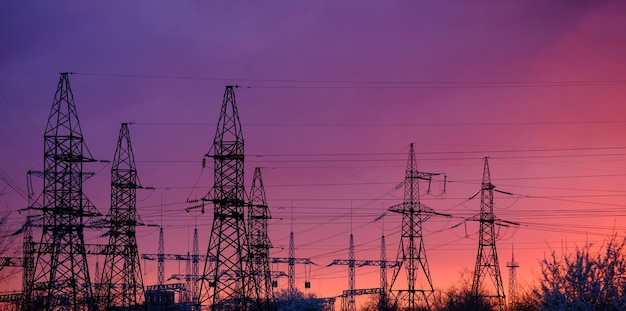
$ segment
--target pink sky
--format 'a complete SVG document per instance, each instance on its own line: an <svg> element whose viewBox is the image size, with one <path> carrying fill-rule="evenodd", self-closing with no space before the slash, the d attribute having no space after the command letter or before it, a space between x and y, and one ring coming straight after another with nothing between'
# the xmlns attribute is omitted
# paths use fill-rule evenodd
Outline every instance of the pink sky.
<svg viewBox="0 0 626 311"><path fill-rule="evenodd" d="M25 171L43 169L43 134L60 71L78 72L70 77L86 143L95 158L112 160L120 122L136 122L130 128L140 179L144 186L156 186L157 190L139 192L138 210L145 223L164 224L167 253L186 253L190 248L195 215L184 212L186 198L201 198L212 184L212 169L201 170L200 160L211 146L225 84L249 86L235 90L246 144L246 183L249 187L254 167L261 166L272 216L269 235L276 247L271 256L286 257L292 208L297 257L308 257L322 266L313 268L312 291L323 297L339 295L348 285L346 267L321 268L334 259L346 258L350 228L354 234L357 259L378 259L382 222L372 222L387 207L401 202L402 190L393 189L403 178L409 143L415 143L418 169L446 173L449 181L446 196L424 196L424 202L437 211L453 214L453 219L433 218L424 224L426 249L436 290L442 290L457 282L461 270L474 268L477 244L477 223L451 227L478 212L479 200L466 200L481 188L482 158L489 155L493 184L514 196L496 195L495 216L522 224L519 228L503 228L497 244L505 283L512 242L515 246L519 282L532 285L539 261L548 250L601 242L614 232L624 235L626 136L626 87L626 4L619 1L570 2L550 1L460 2L400 1L383 5L376 1L254 2L241 3L116 1L103 3L21 1L0 3L0 75L0 119L1 169L25 189ZM85 192L103 214L109 210L110 165L95 164L88 167L97 173L86 185ZM396 255L400 217L392 214L384 219L389 259ZM139 253L155 253L159 231L152 227L139 229ZM357 270L357 288L377 287L378 271L372 267ZM0 198L2 209L16 211L27 203L7 187ZM211 221L210 213L198 216L201 253L206 251ZM149 261L144 268L146 285L156 284L156 263ZM178 273L178 264L167 263L167 274ZM18 227L24 219L14 212L11 225ZM91 232L87 242L107 242ZM20 290L18 281L4 290ZM296 280L301 289L305 279Z"/></svg>

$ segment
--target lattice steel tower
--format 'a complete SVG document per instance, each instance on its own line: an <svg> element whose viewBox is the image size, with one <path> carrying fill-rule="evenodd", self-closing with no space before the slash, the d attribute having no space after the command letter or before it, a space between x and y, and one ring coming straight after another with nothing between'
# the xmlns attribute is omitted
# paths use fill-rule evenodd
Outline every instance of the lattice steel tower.
<svg viewBox="0 0 626 311"><path fill-rule="evenodd" d="M514 248L512 245L512 257L511 262L507 262L507 266L509 269L509 302L513 302L516 301L517 297L516 292L516 270L519 266L519 263L515 261L514 256Z"/></svg>
<svg viewBox="0 0 626 311"><path fill-rule="evenodd" d="M270 308L274 299L271 281L271 272L269 262L269 251L272 246L268 234L268 220L272 218L267 203L260 167L256 167L253 176L252 186L249 197L248 218L248 230L250 245L250 265L249 263L250 276L256 280L252 283L258 284L258 292L254 295L265 305L264 309Z"/></svg>
<svg viewBox="0 0 626 311"><path fill-rule="evenodd" d="M202 199L212 202L214 206L213 221L201 285L200 302L208 301L212 310L248 310L250 301L258 298L253 296L258 291L255 279L250 277L245 263L248 259L249 252L248 245L248 236L246 230L244 209L247 204L244 186L244 141L233 89L233 86L227 86L225 92L212 149L206 156L214 159L214 184L212 190Z"/></svg>
<svg viewBox="0 0 626 311"><path fill-rule="evenodd" d="M94 162L84 142L69 80L69 73L61 73L54 100L44 136L44 164L42 202L41 206L32 208L41 211L42 235L40 242L36 246L37 258L35 262L35 270L32 287L26 295L33 300L29 307L48 310L94 310L95 306L88 266L83 230L89 222L91 217L100 215L83 193L83 181L91 175L83 172L83 162Z"/></svg>
<svg viewBox="0 0 626 311"><path fill-rule="evenodd" d="M386 305L389 298L388 296L388 292L387 269L388 265L386 253L386 245L385 241L384 228L383 233L381 237L380 261L380 279L381 293L379 299L379 309L381 309Z"/></svg>
<svg viewBox="0 0 626 311"><path fill-rule="evenodd" d="M139 182L127 123L122 123L111 170L111 209L106 221L110 227L109 233L109 241L105 249L105 258L103 268L99 296L99 309L106 310L114 307L121 310L139 310L144 300L143 282L137 244L135 227L142 224L136 209L136 190L141 187Z"/></svg>
<svg viewBox="0 0 626 311"><path fill-rule="evenodd" d="M416 164L414 147L411 142L404 183L404 202L391 207L390 211L402 214L401 238L396 259L400 264L395 268L390 287L393 292L406 293L406 309L412 311L421 308L430 309L430 303L431 297L434 292L423 239L422 224L434 214L439 214L429 207L420 202L419 180L425 180L430 183L432 176L439 175L434 173L418 172ZM394 285L404 265L406 273L408 289L395 289ZM420 289L418 281L425 281Z"/></svg>
<svg viewBox="0 0 626 311"><path fill-rule="evenodd" d="M498 306L502 307L504 304L505 295L496 248L496 233L494 227L500 220L495 217L493 210L493 198L495 186L491 182L489 167L487 157L485 157L483 174L481 188L481 205L479 218L478 220L480 224L478 250L472 285L472 294L476 297L482 296L483 297L495 299ZM483 286L486 278L493 288L487 288Z"/></svg>

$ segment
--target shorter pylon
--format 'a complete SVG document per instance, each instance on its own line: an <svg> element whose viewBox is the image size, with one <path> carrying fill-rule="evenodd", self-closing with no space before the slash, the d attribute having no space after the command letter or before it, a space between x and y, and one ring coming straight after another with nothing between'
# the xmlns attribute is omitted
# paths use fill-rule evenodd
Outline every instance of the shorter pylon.
<svg viewBox="0 0 626 311"><path fill-rule="evenodd" d="M512 257L511 261L507 263L507 267L509 268L509 302L513 302L517 300L516 293L516 270L519 266L519 263L515 261L514 254L514 247L512 244Z"/></svg>

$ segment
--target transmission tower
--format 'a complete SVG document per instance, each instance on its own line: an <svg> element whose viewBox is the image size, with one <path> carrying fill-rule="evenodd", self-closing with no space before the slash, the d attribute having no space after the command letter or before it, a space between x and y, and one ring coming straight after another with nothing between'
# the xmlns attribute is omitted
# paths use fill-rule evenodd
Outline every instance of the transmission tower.
<svg viewBox="0 0 626 311"><path fill-rule="evenodd" d="M355 259L354 242L353 235L351 232L349 242L349 257L347 260L337 259L333 260L328 266L337 265L348 265L348 290L344 291L342 298L341 311L356 311L355 290L355 269L357 262ZM359 261L358 264L363 264L367 261Z"/></svg>
<svg viewBox="0 0 626 311"><path fill-rule="evenodd" d="M514 302L517 298L516 293L516 270L519 266L519 263L515 261L514 256L514 248L512 245L512 257L511 262L507 262L507 266L509 269L509 296L510 302Z"/></svg>
<svg viewBox="0 0 626 311"><path fill-rule="evenodd" d="M95 306L88 266L84 237L84 229L92 217L101 215L83 193L83 181L93 174L83 173L83 163L94 161L84 143L72 92L68 73L61 73L54 100L44 136L44 161L42 205L30 208L41 211L42 233L41 240L36 246L37 258L34 265L35 269L33 285L25 295L26 299L32 299L29 307L39 306L46 310L94 310Z"/></svg>
<svg viewBox="0 0 626 311"><path fill-rule="evenodd" d="M495 186L491 182L489 167L487 157L485 157L481 189L481 201L480 214L478 220L480 224L478 250L472 285L472 294L476 297L480 296L497 300L496 303L501 309L504 305L505 295L500 270L496 248L496 233L494 227L502 221L495 217L493 210L493 198ZM486 278L493 287L483 287Z"/></svg>
<svg viewBox="0 0 626 311"><path fill-rule="evenodd" d="M380 285L381 291L379 299L379 309L381 309L387 304L388 298L388 290L387 285L388 287L387 274L387 267L388 263L386 257L386 245L385 241L384 228L381 237L380 263Z"/></svg>
<svg viewBox="0 0 626 311"><path fill-rule="evenodd" d="M254 173L249 199L250 199L250 204L248 208L248 230L250 245L250 262L249 266L250 272L250 277L256 279L253 283L258 284L258 292L254 295L259 298L264 305L266 309L273 305L273 294L271 278L271 272L269 264L269 251L272 246L268 234L268 221L271 217L266 198L260 167L256 167Z"/></svg>
<svg viewBox="0 0 626 311"><path fill-rule="evenodd" d="M401 238L396 261L401 264L395 268L391 284L391 291L395 290L394 285L404 265L406 273L408 289L398 289L399 293L406 292L406 309L412 311L422 308L430 309L430 303L431 297L434 292L423 240L422 227L423 223L433 215L448 215L437 213L429 207L420 202L419 180L425 180L429 182L429 189L432 177L440 174L421 172L417 170L414 147L411 142L404 183L404 202L391 207L390 211L402 214ZM426 281L422 288L418 288L418 278Z"/></svg>
<svg viewBox="0 0 626 311"><path fill-rule="evenodd" d="M128 123L122 123L111 170L111 206L107 221L110 227L109 234L109 241L105 250L105 257L101 280L99 296L99 307L103 310L107 310L113 307L125 310L138 310L144 301L144 291L136 237L135 227L142 224L136 209L136 190L141 187L139 183L130 137Z"/></svg>
<svg viewBox="0 0 626 311"><path fill-rule="evenodd" d="M200 256L198 250L198 233L197 228L194 229L192 254L187 253L187 255L163 254L163 260L169 260L184 261L186 274L174 274L169 277L168 281L172 279L181 280L185 280L185 289L186 291L182 298L183 302L193 303L197 302L197 287L198 289L197 283L199 278L198 271L199 262L202 257L203 260L206 256ZM142 259L147 259L155 255L147 254L142 255Z"/></svg>
<svg viewBox="0 0 626 311"><path fill-rule="evenodd" d="M305 271L305 289L310 288L310 276L311 266L316 264L309 259L311 258L295 258L295 246L294 239L293 224L292 226L289 244L288 257L274 257L270 258L270 263L275 264L288 264L288 291L290 296L292 296L296 293L295 276L295 265L298 264L304 265Z"/></svg>
<svg viewBox="0 0 626 311"><path fill-rule="evenodd" d="M165 250L164 241L163 226L161 225L159 229L158 251L157 260L157 285L162 286L164 283L165 257L164 248Z"/></svg>
<svg viewBox="0 0 626 311"><path fill-rule="evenodd" d="M258 292L256 279L250 277L245 264L249 254L249 246L244 217L244 209L247 203L244 187L244 143L242 131L235 99L235 94L232 86L227 86L225 92L212 149L206 156L214 159L214 185L212 189L203 199L212 202L214 206L213 220L207 253L207 257L215 257L215 262L205 261L200 288L200 303L208 300L211 310L221 310L230 309L247 310L249 302L259 297L254 297L254 293Z"/></svg>
<svg viewBox="0 0 626 311"><path fill-rule="evenodd" d="M290 295L294 295L296 290L295 283L295 260L296 262L295 253L294 234L293 229L292 229L290 233L289 248L288 256L289 254L288 263L288 288Z"/></svg>
<svg viewBox="0 0 626 311"><path fill-rule="evenodd" d="M190 297L194 303L198 301L198 289L199 267L199 259L200 261L199 251L198 232L197 225L194 229L193 241L192 250L192 256L191 279L188 290L190 291L191 297Z"/></svg>

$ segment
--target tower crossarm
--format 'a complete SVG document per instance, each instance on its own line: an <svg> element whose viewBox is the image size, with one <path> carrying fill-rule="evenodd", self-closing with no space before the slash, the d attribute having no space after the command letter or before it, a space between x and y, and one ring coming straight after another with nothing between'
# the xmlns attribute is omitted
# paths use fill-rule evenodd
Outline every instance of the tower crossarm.
<svg viewBox="0 0 626 311"><path fill-rule="evenodd" d="M206 261L207 258L210 258L205 255L200 255L178 254L163 254L163 259L167 261L193 261L195 256L197 256L198 260ZM161 255L157 254L142 254L140 259L155 261L153 260L158 260ZM213 258L212 257L211 261L215 259Z"/></svg>
<svg viewBox="0 0 626 311"><path fill-rule="evenodd" d="M279 257L273 257L271 258L270 259L270 263L290 263L292 259L294 264L304 264L317 265L308 258L299 258Z"/></svg>
<svg viewBox="0 0 626 311"><path fill-rule="evenodd" d="M93 255L104 255L106 252L106 244L84 244L86 254ZM36 245L40 246L38 253L43 254L58 254L56 253L68 254L65 252L59 252L55 249L55 245L52 243L36 243Z"/></svg>
<svg viewBox="0 0 626 311"><path fill-rule="evenodd" d="M391 268L399 266L401 263L397 261L392 261L372 260L362 260L360 264L358 265L359 267L366 266L380 266L384 264L382 263L386 264L386 268Z"/></svg>
<svg viewBox="0 0 626 311"><path fill-rule="evenodd" d="M0 295L0 303L9 303L18 304L22 301L23 297L23 294L21 293L11 293L13 294L8 294Z"/></svg>
<svg viewBox="0 0 626 311"><path fill-rule="evenodd" d="M0 270L2 266L3 267L22 267L24 262L23 258L21 257L0 257Z"/></svg>
<svg viewBox="0 0 626 311"><path fill-rule="evenodd" d="M352 261L355 267L372 266L381 266L383 262L383 261L379 260L356 260ZM345 259L335 259L326 266L329 267L335 265L351 265L351 260ZM399 265L401 263L394 261L384 261L384 263L386 263L387 267L394 267Z"/></svg>
<svg viewBox="0 0 626 311"><path fill-rule="evenodd" d="M183 283L171 283L173 284L169 284L151 285L146 287L146 289L150 291L163 290L186 291L185 284Z"/></svg>
<svg viewBox="0 0 626 311"><path fill-rule="evenodd" d="M346 297L350 295L360 295L377 294L381 294L383 289L379 288L365 288L367 289L363 289L345 290L343 291L342 295L338 296L339 297Z"/></svg>

